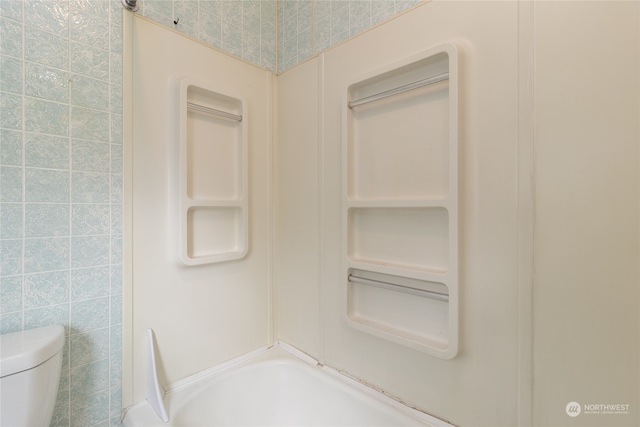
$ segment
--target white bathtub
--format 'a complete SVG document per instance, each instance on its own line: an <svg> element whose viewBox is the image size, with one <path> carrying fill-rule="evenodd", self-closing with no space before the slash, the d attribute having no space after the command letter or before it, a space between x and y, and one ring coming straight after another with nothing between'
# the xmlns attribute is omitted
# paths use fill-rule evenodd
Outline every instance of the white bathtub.
<svg viewBox="0 0 640 427"><path fill-rule="evenodd" d="M173 426L177 427L200 426L212 427L219 426L416 426L446 427L451 424L410 408L329 368L320 365L283 343L281 345L259 351L247 360L231 363L170 387L164 399L165 406L170 419L168 423L164 424L146 402L136 405L128 410L123 422L124 427L145 426Z"/></svg>

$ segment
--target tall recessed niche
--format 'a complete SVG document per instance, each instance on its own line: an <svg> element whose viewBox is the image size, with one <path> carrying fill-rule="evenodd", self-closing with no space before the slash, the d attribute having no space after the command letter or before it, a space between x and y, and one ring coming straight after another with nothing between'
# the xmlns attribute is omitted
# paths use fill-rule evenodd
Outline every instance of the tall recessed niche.
<svg viewBox="0 0 640 427"><path fill-rule="evenodd" d="M197 82L191 79L183 79L180 83L179 109L180 113L180 126L178 173L179 186L180 258L187 266L219 262L243 258L248 251L247 140L247 121L246 102L239 96L228 93L202 82Z"/></svg>
<svg viewBox="0 0 640 427"><path fill-rule="evenodd" d="M358 330L446 359L454 358L458 349L458 75L457 49L452 45L443 45L361 77L346 87L343 126L343 267L348 324Z"/></svg>

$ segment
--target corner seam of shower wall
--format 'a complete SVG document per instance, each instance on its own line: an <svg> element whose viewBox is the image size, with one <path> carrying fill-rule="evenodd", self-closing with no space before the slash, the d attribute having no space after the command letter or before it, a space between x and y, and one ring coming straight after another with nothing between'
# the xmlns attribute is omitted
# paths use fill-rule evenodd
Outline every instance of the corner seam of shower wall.
<svg viewBox="0 0 640 427"><path fill-rule="evenodd" d="M278 334L276 327L276 292L275 288L276 284L275 257L277 256L276 249L276 202L277 198L276 173L277 170L275 166L276 158L274 154L275 146L277 142L277 110L275 107L278 101L277 94L277 76L270 71L265 70L267 93L267 100L266 104L267 116L267 120L268 170L268 181L267 185L268 191L268 242L267 269L268 273L267 282L267 314L268 318L267 335L267 346L272 346L277 338Z"/></svg>
<svg viewBox="0 0 640 427"><path fill-rule="evenodd" d="M133 99L131 95L133 90L133 40L134 14L123 12L123 134L123 269L123 295L122 342L122 408L127 408L133 404L133 258L133 159Z"/></svg>
<svg viewBox="0 0 640 427"><path fill-rule="evenodd" d="M518 220L518 327L517 418L518 426L533 426L533 345L534 235L534 210L535 204L534 175L535 171L533 147L535 140L535 107L534 100L535 66L535 48L534 20L535 0L524 0L518 3L518 154L518 186L517 190Z"/></svg>
<svg viewBox="0 0 640 427"><path fill-rule="evenodd" d="M324 192L325 185L324 162L325 121L324 108L325 104L324 99L325 90L324 86L325 80L325 68L324 64L325 54L323 52L318 55L318 116L317 152L318 163L317 167L318 181L318 238L318 274L317 281L318 303L317 307L318 323L317 337L318 355L318 362L325 365L324 314L323 310L325 293L324 274L323 276L325 259L324 256L325 234L324 225L324 205L325 207Z"/></svg>
<svg viewBox="0 0 640 427"><path fill-rule="evenodd" d="M279 186L278 162L279 154L279 138L278 115L277 105L279 101L278 90L277 74L274 74L272 78L274 82L273 86L272 103L273 112L272 117L272 159L271 163L272 171L272 179L274 184L272 187L273 209L272 207L273 218L271 223L273 239L271 263L273 282L270 291L270 308L272 312L272 316L271 323L273 331L273 337L274 343L280 339L278 294L279 274L278 264L280 255L279 254L278 224L279 200L280 195Z"/></svg>

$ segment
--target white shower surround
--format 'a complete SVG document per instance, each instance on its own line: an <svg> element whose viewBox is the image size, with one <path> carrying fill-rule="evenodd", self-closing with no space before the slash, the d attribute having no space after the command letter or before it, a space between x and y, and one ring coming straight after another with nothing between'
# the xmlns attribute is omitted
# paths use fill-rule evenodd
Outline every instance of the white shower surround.
<svg viewBox="0 0 640 427"><path fill-rule="evenodd" d="M278 340L285 340L326 365L363 380L417 408L460 424L476 422L514 424L517 404L517 293L511 284L516 281L517 225L516 187L501 177L518 173L508 166L518 157L513 141L517 136L517 44L504 34L518 34L512 21L517 11L516 5L505 3L460 6L450 2L432 2L327 52L277 77L231 58L139 18L133 25L149 44L135 38L134 60L144 69L216 81L238 92L255 91L246 96L251 115L249 152L252 175L249 192L252 197L251 253L241 261L218 264L213 270L177 268L175 247L159 232L166 224L168 152L171 120L160 121L177 103L175 80L149 72L135 71L133 91L148 97L132 113L136 121L147 116L153 124L148 136L134 129L133 159L145 159L141 170L133 166L134 185L144 185L133 216L142 222L134 225L134 260L131 312L129 335L132 359L125 356L125 387L122 394L125 407L144 400L144 352L137 344L148 327L157 334L161 385L166 385ZM341 268L341 176L341 109L348 86L359 77L449 41L461 50L461 128L465 128L464 148L492 143L483 150L463 150L461 158L464 208L460 211L466 254L460 267L466 272L460 326L464 330L461 356L445 362L349 327L346 322L347 304ZM487 333L478 332L478 324L489 303L495 312L495 304L482 296L488 292L501 294L498 314L506 319ZM492 218L491 227L469 228L479 214ZM408 38L402 46L388 40L420 30L423 38ZM496 108L482 110L484 120L475 120L470 113L491 100ZM484 189L485 181L492 184L480 200L471 196L477 185ZM481 352L475 335L484 348L505 348L498 354ZM509 59L495 64L496 45ZM484 411L499 405L505 410L497 414ZM145 150L141 145L145 139L156 143ZM479 14L493 22L493 26L477 20ZM485 243L490 241L495 249L482 251ZM445 18L456 14L455 26ZM157 66L147 62L157 55ZM475 80L487 80L481 87Z"/></svg>
<svg viewBox="0 0 640 427"><path fill-rule="evenodd" d="M567 414L546 410L569 394L579 401L609 396L637 401L637 382L627 381L637 369L638 334L601 336L606 345L588 346L591 330L612 330L636 317L637 287L637 234L628 230L637 230L637 114L623 115L623 111L637 112L638 32L638 6L621 2L611 8L603 3L525 2L468 3L435 1L328 51L272 79L265 78L272 89L266 101L273 112L264 128L275 141L266 158L273 169L273 203L278 214L268 218L268 239L277 236L275 256L270 254L265 306L270 307L258 341L267 346L274 337L286 340L327 365L361 378L422 409L462 425L564 424ZM451 361L439 361L346 327L344 296L340 272L339 207L336 203L340 182L335 171L339 169L340 103L351 74L365 72L446 41L455 42L461 49L461 211L461 353ZM181 363L164 358L170 371L185 365L191 354L172 342L188 334L194 341L211 343L215 364L225 360L219 342L230 343L234 356L245 353L238 342L249 330L249 321L236 324L209 324L205 335L186 328L162 343L162 353L179 347ZM614 223L619 234L608 234L604 241L613 248L624 242L628 258L619 258L619 250L587 252L593 247L583 225L556 213L587 212L593 231ZM611 141L610 163L598 163L602 174L590 174L577 167L601 154L600 136L615 124L622 137ZM609 100L602 109L580 85L572 85L555 73L558 62L554 54L561 58L569 76L583 76L576 82L625 96L619 104L598 92L598 99ZM125 312L124 404L133 404L130 384L135 336ZM599 289L606 282L615 298L600 301L601 316L594 318L587 289ZM605 366L615 354L618 375L604 380L581 375L590 366ZM593 62L583 39L609 44L611 61ZM619 189L614 205L592 205L591 192L580 192L586 186L610 195L610 187ZM614 64L624 74L602 86L598 77ZM600 26L603 12L610 13L620 24L609 34ZM557 359L578 361L557 374ZM558 148L568 151L576 165L557 157ZM197 308L211 288L198 289ZM570 236L556 249L558 231ZM612 282L609 265L620 265ZM567 21L576 33L567 38ZM532 277L536 277L535 309ZM588 139L577 131L588 128ZM577 110L574 101L586 97ZM555 258L560 255L568 259L560 264ZM536 332L535 353L531 335ZM629 415L632 426L638 414Z"/></svg>

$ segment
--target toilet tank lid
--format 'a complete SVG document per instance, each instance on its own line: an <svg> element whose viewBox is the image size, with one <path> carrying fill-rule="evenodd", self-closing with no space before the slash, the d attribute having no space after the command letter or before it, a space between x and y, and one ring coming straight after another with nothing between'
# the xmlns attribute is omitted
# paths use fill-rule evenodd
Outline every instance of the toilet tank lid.
<svg viewBox="0 0 640 427"><path fill-rule="evenodd" d="M0 377L3 377L27 370L37 366L46 361L62 350L64 343L64 327L59 324L50 326L6 334L0 336Z"/></svg>

